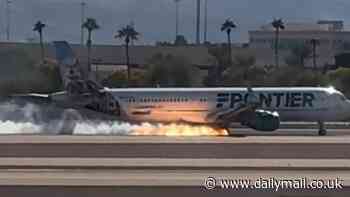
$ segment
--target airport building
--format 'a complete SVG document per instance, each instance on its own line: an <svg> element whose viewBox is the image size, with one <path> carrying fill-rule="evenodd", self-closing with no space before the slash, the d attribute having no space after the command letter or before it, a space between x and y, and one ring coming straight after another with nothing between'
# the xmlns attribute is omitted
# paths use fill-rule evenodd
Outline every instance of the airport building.
<svg viewBox="0 0 350 197"><path fill-rule="evenodd" d="M322 67L326 65L335 65L335 56L345 51L350 50L350 31L345 31L343 21L331 20L321 20L314 23L291 23L287 22L285 25L285 29L280 31L279 37L280 59L281 65L286 64L284 60L290 53L291 49L297 45L303 44L311 46L310 40L315 38L319 43L316 48L317 58L317 66ZM275 31L271 24L261 26L259 30L249 31L249 43L250 48L255 50L258 54L263 53L257 57L258 64L274 64L274 53ZM306 66L312 66L312 57L306 59Z"/></svg>

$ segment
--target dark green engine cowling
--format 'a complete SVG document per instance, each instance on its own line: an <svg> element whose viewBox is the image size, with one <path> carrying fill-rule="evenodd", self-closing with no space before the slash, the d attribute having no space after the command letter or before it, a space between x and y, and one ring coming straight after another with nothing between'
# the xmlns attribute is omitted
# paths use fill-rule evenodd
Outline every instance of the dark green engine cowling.
<svg viewBox="0 0 350 197"><path fill-rule="evenodd" d="M280 124L280 120L279 115L277 112L273 112L262 110L256 110L253 118L249 120L247 126L259 131L264 131L268 132L271 131L271 132L276 130L279 128Z"/></svg>

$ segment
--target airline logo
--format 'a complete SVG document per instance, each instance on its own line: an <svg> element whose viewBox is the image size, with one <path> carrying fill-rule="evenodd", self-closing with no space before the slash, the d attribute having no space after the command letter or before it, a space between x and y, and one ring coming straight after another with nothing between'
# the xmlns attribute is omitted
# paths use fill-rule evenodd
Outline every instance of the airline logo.
<svg viewBox="0 0 350 197"><path fill-rule="evenodd" d="M316 96L312 93L298 92L278 92L270 93L254 92L253 94L258 98L260 103L262 107L273 108L313 108ZM248 98L251 93L245 92L246 93L219 93L217 96L217 108L221 108L226 105L230 105L230 108L235 108L238 104L243 102L247 103Z"/></svg>

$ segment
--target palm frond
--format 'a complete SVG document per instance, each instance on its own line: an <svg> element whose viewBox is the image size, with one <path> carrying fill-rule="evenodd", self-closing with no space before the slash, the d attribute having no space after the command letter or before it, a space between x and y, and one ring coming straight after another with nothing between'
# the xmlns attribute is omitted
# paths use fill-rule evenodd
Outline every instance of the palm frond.
<svg viewBox="0 0 350 197"><path fill-rule="evenodd" d="M228 19L226 20L225 21L221 26L221 29L219 30L224 31L230 31L232 29L237 27L237 26L232 20Z"/></svg>
<svg viewBox="0 0 350 197"><path fill-rule="evenodd" d="M35 31L42 32L43 28L47 27L46 26L46 24L45 24L40 21L38 21L34 26L33 31Z"/></svg>
<svg viewBox="0 0 350 197"><path fill-rule="evenodd" d="M281 18L279 19L274 19L271 24L275 29L283 29L281 30L285 29L285 26L283 20Z"/></svg>
<svg viewBox="0 0 350 197"><path fill-rule="evenodd" d="M89 31L91 31L99 29L100 27L97 22L96 19L92 18L86 18L88 19L84 22L83 27L84 28L85 28Z"/></svg>
<svg viewBox="0 0 350 197"><path fill-rule="evenodd" d="M120 29L115 36L115 38L120 39L125 39L126 43L127 42L131 40L138 40L138 36L140 35L139 32L137 32L133 26L129 25L127 25L127 26Z"/></svg>

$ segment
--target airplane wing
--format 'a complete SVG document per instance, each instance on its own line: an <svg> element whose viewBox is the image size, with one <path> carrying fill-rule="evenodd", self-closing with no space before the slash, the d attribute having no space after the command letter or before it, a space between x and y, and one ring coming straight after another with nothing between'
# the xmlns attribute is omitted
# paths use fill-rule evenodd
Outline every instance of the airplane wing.
<svg viewBox="0 0 350 197"><path fill-rule="evenodd" d="M10 99L14 99L18 101L27 101L35 103L47 103L51 102L51 100L50 95L44 94L15 94L17 95L12 95L6 98Z"/></svg>
<svg viewBox="0 0 350 197"><path fill-rule="evenodd" d="M217 124L225 128L229 128L230 124L233 122L240 122L242 125L247 126L256 130L263 131L274 131L278 129L280 124L279 114L276 112L272 112L260 109L262 108L257 98L252 90L248 89L249 96L246 103L241 103L235 108L231 108L220 110L208 115L208 118L212 120Z"/></svg>
<svg viewBox="0 0 350 197"><path fill-rule="evenodd" d="M208 119L214 120L214 122L219 123L223 125L227 125L234 121L240 121L242 118L242 114L244 113L248 113L253 112L255 111L253 107L248 105L242 104L238 106L240 107L235 108L231 108L217 111L208 115Z"/></svg>

